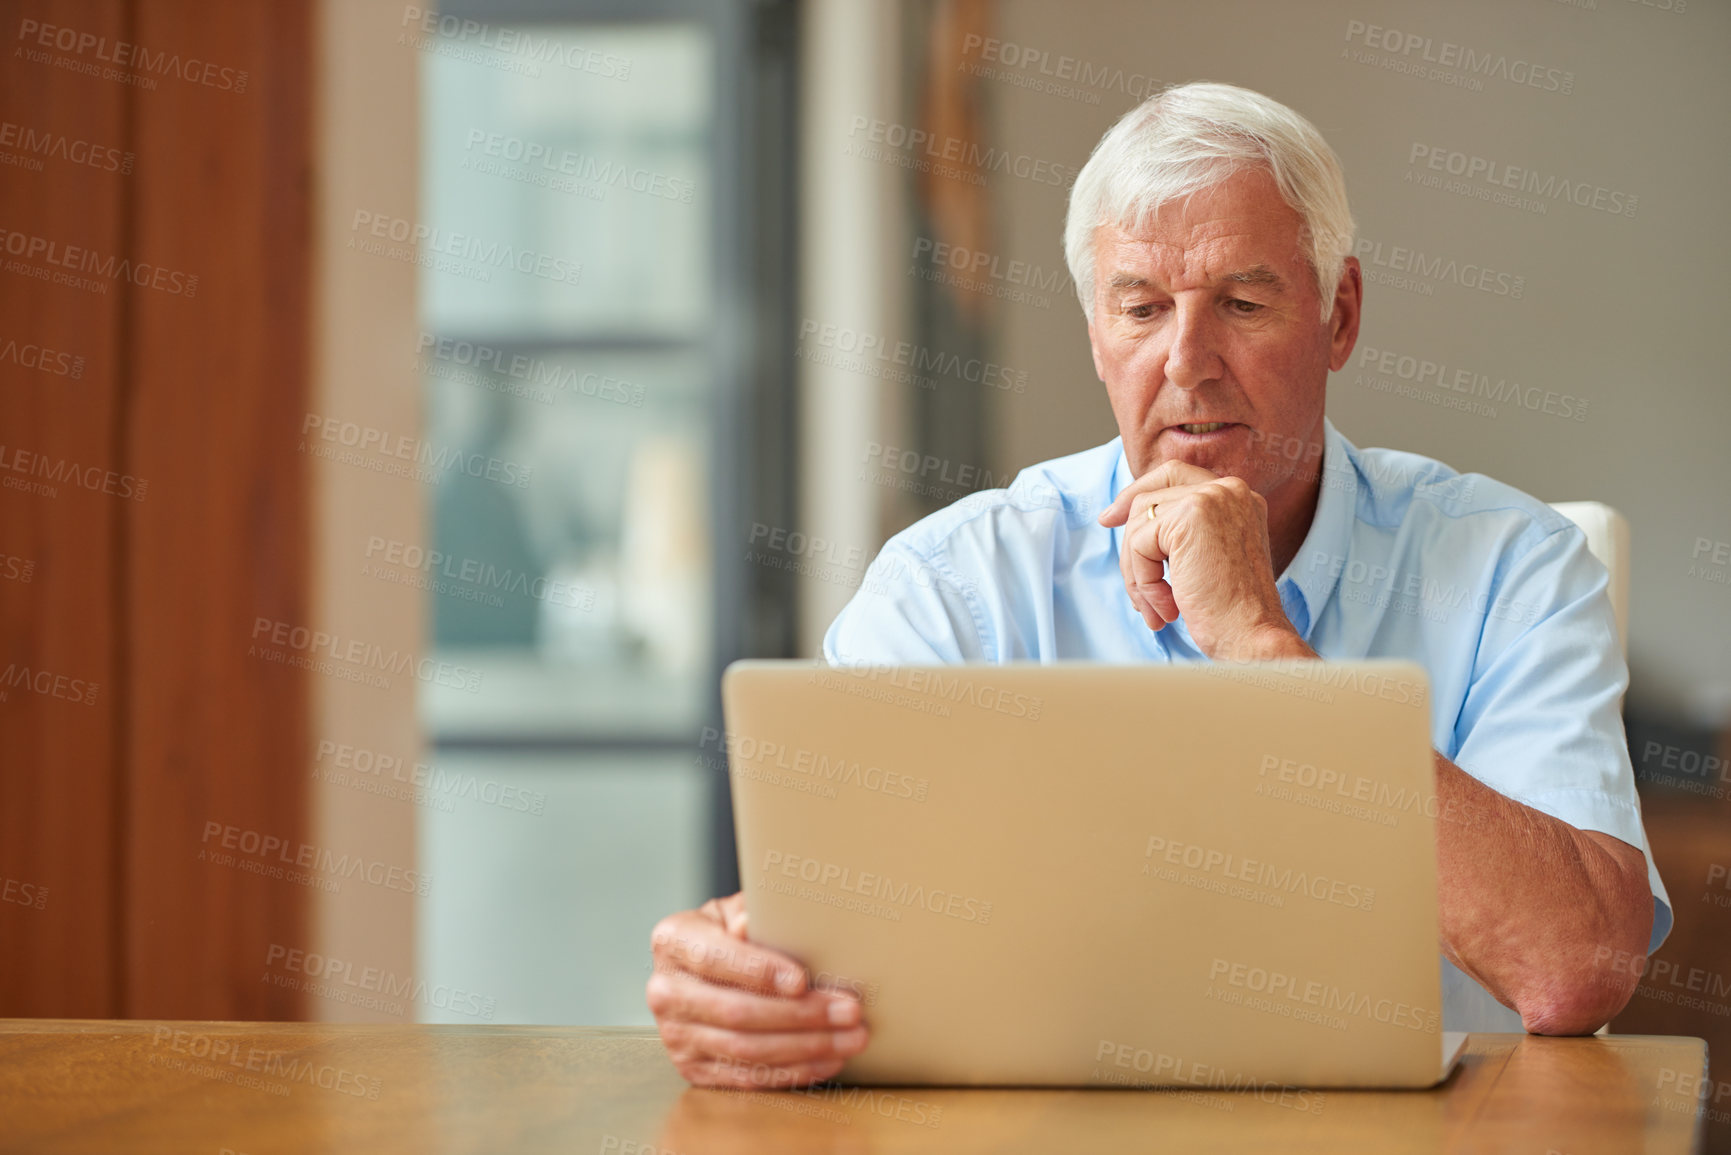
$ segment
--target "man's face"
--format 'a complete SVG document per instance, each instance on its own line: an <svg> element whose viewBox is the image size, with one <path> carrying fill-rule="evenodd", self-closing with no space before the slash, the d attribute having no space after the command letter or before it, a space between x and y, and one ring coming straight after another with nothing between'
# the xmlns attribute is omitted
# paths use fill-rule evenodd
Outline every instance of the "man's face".
<svg viewBox="0 0 1731 1155"><path fill-rule="evenodd" d="M1242 479L1267 498L1290 485L1313 486L1319 451L1299 447L1322 442L1327 373L1345 364L1356 338L1361 287L1357 260L1349 259L1331 318L1324 322L1314 274L1299 247L1301 217L1283 201L1270 174L1246 170L1196 194L1161 206L1151 227L1134 235L1112 225L1095 230L1095 311L1089 329L1096 371L1104 381L1134 476L1173 458Z"/></svg>

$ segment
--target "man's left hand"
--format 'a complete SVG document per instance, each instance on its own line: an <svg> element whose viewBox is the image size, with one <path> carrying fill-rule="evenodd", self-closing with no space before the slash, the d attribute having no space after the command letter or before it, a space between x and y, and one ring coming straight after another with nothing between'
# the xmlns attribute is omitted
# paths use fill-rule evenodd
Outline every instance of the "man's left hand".
<svg viewBox="0 0 1731 1155"><path fill-rule="evenodd" d="M1098 520L1104 527L1125 526L1119 560L1126 590L1149 628L1158 631L1182 615L1193 640L1210 659L1243 661L1314 656L1286 618L1272 569L1265 499L1242 480L1179 461L1166 461L1124 488Z"/></svg>

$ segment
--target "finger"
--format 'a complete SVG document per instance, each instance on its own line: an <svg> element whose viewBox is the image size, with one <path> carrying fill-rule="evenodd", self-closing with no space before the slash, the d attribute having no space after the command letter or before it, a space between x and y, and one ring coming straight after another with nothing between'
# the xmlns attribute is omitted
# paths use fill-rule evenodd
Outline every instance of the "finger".
<svg viewBox="0 0 1731 1155"><path fill-rule="evenodd" d="M860 1024L864 1015L859 1000L849 993L810 990L797 997L776 997L700 979L690 974L661 972L652 976L645 991L651 1011L660 1019L745 1031L826 1031L850 1029Z"/></svg>
<svg viewBox="0 0 1731 1155"><path fill-rule="evenodd" d="M742 891L726 897L712 899L705 903L701 909L703 913L718 917L730 934L742 938L746 937L748 918Z"/></svg>
<svg viewBox="0 0 1731 1155"><path fill-rule="evenodd" d="M796 996L808 989L805 968L789 956L729 933L726 927L708 912L708 903L704 909L677 913L664 918L651 933L652 951L657 972L684 971L714 982L759 991L767 995Z"/></svg>
<svg viewBox="0 0 1731 1155"><path fill-rule="evenodd" d="M1148 596L1149 584L1138 576L1133 575L1126 579L1126 591L1133 608L1141 617L1147 627L1156 632L1163 628L1171 620L1158 612L1156 605ZM1152 563L1162 567L1164 563Z"/></svg>
<svg viewBox="0 0 1731 1155"><path fill-rule="evenodd" d="M1165 581L1167 562L1160 552L1157 523L1142 521L1133 523L1132 529L1126 533L1126 547L1123 552L1126 589L1147 626L1157 632L1176 618L1169 587ZM1167 595L1162 599L1157 595L1162 591Z"/></svg>
<svg viewBox="0 0 1731 1155"><path fill-rule="evenodd" d="M1154 632L1158 632L1177 619L1175 613L1161 608L1162 602L1156 595L1165 583L1156 583L1152 586L1132 591L1132 600L1147 627Z"/></svg>
<svg viewBox="0 0 1731 1155"><path fill-rule="evenodd" d="M724 1059L707 1059L694 1064L686 1076L694 1085L738 1090L761 1089L787 1089L801 1087L833 1077L840 1072L846 1061L843 1057L778 1067L762 1064L741 1063Z"/></svg>
<svg viewBox="0 0 1731 1155"><path fill-rule="evenodd" d="M1145 521L1138 526L1132 546L1125 551L1129 556L1130 588L1144 593L1165 578L1165 557L1160 552L1158 522Z"/></svg>
<svg viewBox="0 0 1731 1155"><path fill-rule="evenodd" d="M1135 551L1134 540L1140 531L1141 523L1132 521L1126 528L1122 535L1118 556L1122 583L1134 605L1147 622L1147 610L1138 597L1135 578L1132 571L1131 558Z"/></svg>
<svg viewBox="0 0 1731 1155"><path fill-rule="evenodd" d="M1162 623L1176 622L1180 615L1173 586L1173 568L1177 560L1173 555L1173 529L1184 515L1182 497L1156 507L1156 516L1152 519L1146 532L1153 542L1146 548L1161 559L1160 569L1141 589L1142 595Z"/></svg>
<svg viewBox="0 0 1731 1155"><path fill-rule="evenodd" d="M1137 512L1123 529L1120 556L1121 573L1127 590L1136 598L1137 590L1164 578L1169 559L1160 532L1156 515L1165 516L1164 512L1146 496L1139 496L1133 506Z"/></svg>
<svg viewBox="0 0 1731 1155"><path fill-rule="evenodd" d="M868 1029L861 1025L844 1031L767 1032L733 1031L697 1024L685 1024L683 1041L687 1049L699 1056L773 1067L787 1067L799 1064L844 1060L863 1051L869 1040Z"/></svg>
<svg viewBox="0 0 1731 1155"><path fill-rule="evenodd" d="M1137 494L1133 499L1126 524L1133 525L1139 519L1148 519L1147 509L1172 505L1182 499L1196 495L1220 484L1219 479L1209 482L1171 486Z"/></svg>
<svg viewBox="0 0 1731 1155"><path fill-rule="evenodd" d="M701 1054L751 1063L768 1063L774 1067L790 1067L795 1063L810 1063L859 1055L872 1034L864 1027L849 1027L845 1030L727 1030L698 1023L687 1023L689 1044Z"/></svg>
<svg viewBox="0 0 1731 1155"><path fill-rule="evenodd" d="M1142 595L1161 625L1153 627L1157 630L1162 626L1179 620L1180 612L1176 604L1175 594L1168 579L1163 579L1153 583L1142 591Z"/></svg>
<svg viewBox="0 0 1731 1155"><path fill-rule="evenodd" d="M1219 477L1211 471L1179 460L1170 460L1162 463L1125 487L1099 517L1099 524L1108 527L1122 525L1128 520L1132 503L1138 495L1174 487L1204 484Z"/></svg>
<svg viewBox="0 0 1731 1155"><path fill-rule="evenodd" d="M1132 500L1131 513L1126 522L1119 557L1122 579L1140 613L1144 605L1135 592L1139 579L1133 568L1132 539L1141 540L1140 551L1146 556L1163 563L1167 560L1164 550L1153 545L1156 539L1138 533L1150 519L1148 511L1178 502L1206 488L1206 484L1169 487L1138 495ZM1150 627L1157 630L1172 618L1166 615L1160 623L1149 622ZM1158 580L1161 575L1157 574L1153 580Z"/></svg>
<svg viewBox="0 0 1731 1155"><path fill-rule="evenodd" d="M785 1032L757 1032L753 1030L724 1030L695 1023L661 1022L661 1039L669 1056L683 1069L709 1059L757 1067L795 1067L801 1063L824 1063L851 1058L864 1050L869 1038L864 1026L846 1030L789 1030Z"/></svg>

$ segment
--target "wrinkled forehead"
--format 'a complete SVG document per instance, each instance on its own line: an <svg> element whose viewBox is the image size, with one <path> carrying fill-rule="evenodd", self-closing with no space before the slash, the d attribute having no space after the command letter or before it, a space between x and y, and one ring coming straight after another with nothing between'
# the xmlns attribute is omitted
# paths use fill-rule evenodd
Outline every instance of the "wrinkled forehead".
<svg viewBox="0 0 1731 1155"><path fill-rule="evenodd" d="M1300 287L1309 277L1309 265L1294 236L1270 233L1237 219L1214 219L1184 230L1127 230L1119 226L1104 226L1096 231L1096 265L1102 288L1121 289L1152 285L1173 290L1231 285L1281 290Z"/></svg>
<svg viewBox="0 0 1731 1155"><path fill-rule="evenodd" d="M1214 283L1228 278L1251 285L1302 280L1312 270L1303 217L1284 200L1270 175L1253 170L1162 200L1128 205L1119 220L1097 226L1094 236L1096 267L1102 281L1123 284L1122 273Z"/></svg>

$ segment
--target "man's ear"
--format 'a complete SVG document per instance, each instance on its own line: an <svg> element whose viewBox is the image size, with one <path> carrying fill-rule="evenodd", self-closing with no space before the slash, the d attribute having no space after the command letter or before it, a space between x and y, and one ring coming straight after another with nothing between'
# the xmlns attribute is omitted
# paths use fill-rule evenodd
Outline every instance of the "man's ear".
<svg viewBox="0 0 1731 1155"><path fill-rule="evenodd" d="M1096 322L1091 316L1086 324L1089 337L1093 362L1098 379L1104 384L1104 374L1096 328Z"/></svg>
<svg viewBox="0 0 1731 1155"><path fill-rule="evenodd" d="M1330 370L1337 371L1346 365L1357 340L1362 313L1363 282L1360 263L1356 257L1347 256L1334 301L1334 309L1329 321L1331 331Z"/></svg>

